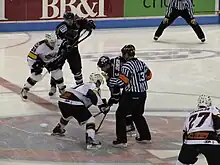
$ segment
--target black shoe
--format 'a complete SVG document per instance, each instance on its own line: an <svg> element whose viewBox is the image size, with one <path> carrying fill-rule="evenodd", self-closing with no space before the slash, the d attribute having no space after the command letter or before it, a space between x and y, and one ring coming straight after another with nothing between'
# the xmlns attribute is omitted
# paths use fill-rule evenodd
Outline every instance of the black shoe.
<svg viewBox="0 0 220 165"><path fill-rule="evenodd" d="M201 42L205 42L205 38L199 39L201 40Z"/></svg>
<svg viewBox="0 0 220 165"><path fill-rule="evenodd" d="M142 143L151 144L152 143L151 140L145 139L139 138L141 137L136 137L135 139L137 142Z"/></svg>
<svg viewBox="0 0 220 165"><path fill-rule="evenodd" d="M101 142L99 141L97 141L88 136L87 132L86 135L86 149L97 149L101 148Z"/></svg>
<svg viewBox="0 0 220 165"><path fill-rule="evenodd" d="M114 147L126 148L127 146L127 142L125 142L125 143L118 140L114 140L116 141L112 141L114 142L112 143Z"/></svg>
<svg viewBox="0 0 220 165"><path fill-rule="evenodd" d="M160 38L158 36L154 36L153 40L154 39L156 41Z"/></svg>
<svg viewBox="0 0 220 165"><path fill-rule="evenodd" d="M65 129L61 129L61 125L60 124L56 124L58 125L53 129L53 133L50 135L55 136L65 136L65 134L63 134L67 131Z"/></svg>

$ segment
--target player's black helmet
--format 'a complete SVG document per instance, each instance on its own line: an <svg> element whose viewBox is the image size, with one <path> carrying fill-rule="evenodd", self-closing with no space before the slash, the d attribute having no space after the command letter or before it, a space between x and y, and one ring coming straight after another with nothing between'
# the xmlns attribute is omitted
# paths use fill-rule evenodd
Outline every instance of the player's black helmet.
<svg viewBox="0 0 220 165"><path fill-rule="evenodd" d="M74 20L75 19L75 15L71 12L70 11L66 11L63 16L63 18L69 20L69 19Z"/></svg>
<svg viewBox="0 0 220 165"><path fill-rule="evenodd" d="M130 44L128 45L126 45L121 49L122 57L126 55L127 53L127 56L132 57L136 56L135 55L135 49L134 45Z"/></svg>
<svg viewBox="0 0 220 165"><path fill-rule="evenodd" d="M106 56L101 56L103 57L100 57L97 63L97 66L101 68L106 66L107 65L111 63L110 58Z"/></svg>

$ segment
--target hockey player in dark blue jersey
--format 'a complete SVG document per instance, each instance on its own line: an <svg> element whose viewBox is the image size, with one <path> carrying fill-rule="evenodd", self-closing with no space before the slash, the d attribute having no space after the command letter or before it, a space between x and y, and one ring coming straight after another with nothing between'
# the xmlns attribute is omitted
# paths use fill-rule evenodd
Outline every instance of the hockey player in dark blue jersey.
<svg viewBox="0 0 220 165"><path fill-rule="evenodd" d="M110 59L110 58L106 56L103 56L99 58L97 65L103 72L104 78L105 76L107 83L109 79L113 77L119 77L120 72L122 64L125 63L125 60L120 56ZM121 89L117 87L111 88L109 86L110 93L111 95L109 101L108 99L108 103L111 107L114 103L115 104L119 103L119 101L121 94ZM126 116L126 123L127 135L130 136L136 136L135 129L132 118L131 113L132 112L128 112Z"/></svg>
<svg viewBox="0 0 220 165"><path fill-rule="evenodd" d="M58 39L62 40L62 44L61 50L63 53L69 64L70 69L74 76L75 81L76 85L84 84L83 83L82 66L80 53L79 52L78 45L79 41L82 36L83 31L87 31L89 32L87 36L86 35L86 39L96 27L93 21L85 18L81 18L69 11L66 11L63 17L64 21L57 25L56 30L56 34ZM53 80L52 78L51 80L51 90L49 94L51 97L56 91L56 85Z"/></svg>

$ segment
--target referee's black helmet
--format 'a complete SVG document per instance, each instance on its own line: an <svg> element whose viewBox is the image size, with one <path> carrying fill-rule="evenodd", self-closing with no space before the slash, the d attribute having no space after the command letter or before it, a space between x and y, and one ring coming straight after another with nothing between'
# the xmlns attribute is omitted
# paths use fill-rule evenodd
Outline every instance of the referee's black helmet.
<svg viewBox="0 0 220 165"><path fill-rule="evenodd" d="M125 60L131 57L134 57L135 55L135 49L134 45L130 44L126 45L121 49L122 56Z"/></svg>

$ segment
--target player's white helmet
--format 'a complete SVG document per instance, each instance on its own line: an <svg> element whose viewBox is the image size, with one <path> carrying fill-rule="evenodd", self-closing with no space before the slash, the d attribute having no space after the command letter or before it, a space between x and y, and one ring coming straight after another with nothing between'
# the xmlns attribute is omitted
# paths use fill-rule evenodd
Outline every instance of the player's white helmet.
<svg viewBox="0 0 220 165"><path fill-rule="evenodd" d="M196 106L201 107L208 107L212 106L212 102L211 97L203 94L199 96L198 101L198 105Z"/></svg>
<svg viewBox="0 0 220 165"><path fill-rule="evenodd" d="M55 34L53 33L46 33L45 36L45 38L48 42L50 46L54 47L57 41L57 38Z"/></svg>
<svg viewBox="0 0 220 165"><path fill-rule="evenodd" d="M104 83L104 80L102 75L98 73L91 73L89 77L90 82L94 83L98 86L96 87L100 87L100 85Z"/></svg>

